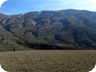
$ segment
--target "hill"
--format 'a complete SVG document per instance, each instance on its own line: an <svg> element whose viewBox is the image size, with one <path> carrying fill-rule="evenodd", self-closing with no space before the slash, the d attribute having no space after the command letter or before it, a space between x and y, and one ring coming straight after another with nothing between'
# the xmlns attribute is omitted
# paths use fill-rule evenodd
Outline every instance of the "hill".
<svg viewBox="0 0 96 72"><path fill-rule="evenodd" d="M53 11L49 11L33 12L29 12L24 14L12 15L8 15L0 14L0 42L1 44L6 42L8 43L12 42L13 43L30 47L34 49L69 49L73 50L74 49L96 49L96 12L94 12L83 10L75 10L69 9L67 10Z"/></svg>

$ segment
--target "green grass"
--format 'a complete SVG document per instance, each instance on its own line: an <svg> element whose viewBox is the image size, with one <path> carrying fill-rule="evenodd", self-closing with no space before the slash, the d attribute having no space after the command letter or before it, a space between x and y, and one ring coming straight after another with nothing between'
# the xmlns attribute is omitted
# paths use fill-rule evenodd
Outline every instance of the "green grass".
<svg viewBox="0 0 96 72"><path fill-rule="evenodd" d="M73 50L67 51L69 50L61 50L63 51L59 50L34 50L30 51L18 51L14 53L15 52L1 52L0 55L0 63L1 63L3 68L6 70L10 72L87 72L91 70L94 66L96 63L96 51L94 50L89 50L91 51L85 50L78 50L80 51L75 50L71 51Z"/></svg>
<svg viewBox="0 0 96 72"><path fill-rule="evenodd" d="M14 48L18 51L26 50L30 50L32 48L25 47L25 46L14 43L9 44L11 43L6 44L8 43L0 43L0 52L9 51L13 51L14 49Z"/></svg>

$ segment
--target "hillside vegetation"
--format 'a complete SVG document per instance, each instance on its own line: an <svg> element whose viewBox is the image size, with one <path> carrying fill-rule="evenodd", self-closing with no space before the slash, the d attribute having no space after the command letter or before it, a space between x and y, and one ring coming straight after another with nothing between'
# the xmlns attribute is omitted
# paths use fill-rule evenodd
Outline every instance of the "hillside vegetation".
<svg viewBox="0 0 96 72"><path fill-rule="evenodd" d="M83 49L96 49L96 12L94 12L83 10L75 10L69 9L67 10L53 11L49 11L33 12L29 12L24 14L12 15L8 15L0 14L0 43L1 43L5 42L10 43L10 42L25 46L29 47L33 49L65 49L69 50L76 49L74 50Z"/></svg>

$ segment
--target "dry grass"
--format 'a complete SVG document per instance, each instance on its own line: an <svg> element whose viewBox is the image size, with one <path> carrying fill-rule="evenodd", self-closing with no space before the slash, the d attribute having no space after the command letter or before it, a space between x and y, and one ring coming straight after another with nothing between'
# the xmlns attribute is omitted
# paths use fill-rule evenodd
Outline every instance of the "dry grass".
<svg viewBox="0 0 96 72"><path fill-rule="evenodd" d="M60 51L56 50L33 50L31 51L20 51L13 53L15 52L1 52L0 55L0 63L1 63L3 68L8 71L11 72L87 72L91 70L94 66L96 62L96 51L92 50L90 51L86 50L76 51L75 50L71 51L70 49L70 51L64 50L66 51L62 50L63 51L59 50Z"/></svg>

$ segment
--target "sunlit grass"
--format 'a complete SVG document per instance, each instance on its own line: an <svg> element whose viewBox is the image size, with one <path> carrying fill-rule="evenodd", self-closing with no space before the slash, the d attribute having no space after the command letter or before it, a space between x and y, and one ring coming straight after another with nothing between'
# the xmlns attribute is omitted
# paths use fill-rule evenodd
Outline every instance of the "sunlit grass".
<svg viewBox="0 0 96 72"><path fill-rule="evenodd" d="M0 63L1 63L3 68L8 71L11 72L87 72L91 70L94 66L96 62L96 51L92 50L88 51L89 50L82 50L78 51L72 50L74 51L70 50L71 51L64 50L60 51L62 50L57 51L59 50L33 50L31 51L25 51L9 52L1 52L0 55Z"/></svg>

